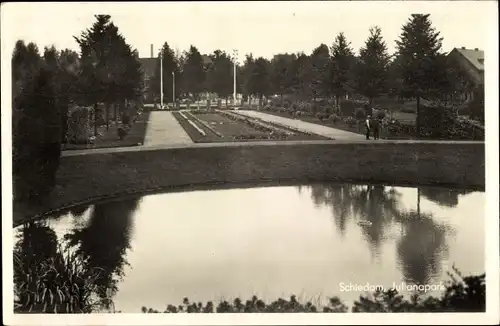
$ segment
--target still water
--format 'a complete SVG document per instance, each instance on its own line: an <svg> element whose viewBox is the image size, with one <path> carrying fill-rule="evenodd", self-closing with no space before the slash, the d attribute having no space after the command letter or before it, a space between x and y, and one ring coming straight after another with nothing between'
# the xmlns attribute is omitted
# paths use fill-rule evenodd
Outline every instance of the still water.
<svg viewBox="0 0 500 326"><path fill-rule="evenodd" d="M436 288L449 278L447 274L453 264L465 274L484 272L484 215L485 193L438 188L416 188L338 184L315 185L200 191L160 194L78 208L70 212L44 221L45 229L81 257L87 267L105 268L101 278L118 311L136 313L144 306L162 310L169 304L180 305L184 297L197 301L215 301L239 297L245 300L255 294L267 301L296 294L299 299L320 302L330 296L337 295L348 304L363 294L362 289L352 290L363 285L392 287L403 282L432 285ZM33 235L26 229L23 237L44 237L43 231ZM15 230L22 242L21 226ZM43 251L45 246L39 244L34 250Z"/></svg>

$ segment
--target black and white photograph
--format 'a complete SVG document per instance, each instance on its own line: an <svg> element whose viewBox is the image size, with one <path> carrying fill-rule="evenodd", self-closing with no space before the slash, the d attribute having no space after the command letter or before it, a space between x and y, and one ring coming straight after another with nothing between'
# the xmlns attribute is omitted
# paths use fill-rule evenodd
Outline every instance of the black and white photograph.
<svg viewBox="0 0 500 326"><path fill-rule="evenodd" d="M3 322L7 325L77 325L394 324L496 324L500 322L500 259L498 198L498 3L494 1L194 1L146 2L8 2L1 5L2 138L2 246Z"/></svg>

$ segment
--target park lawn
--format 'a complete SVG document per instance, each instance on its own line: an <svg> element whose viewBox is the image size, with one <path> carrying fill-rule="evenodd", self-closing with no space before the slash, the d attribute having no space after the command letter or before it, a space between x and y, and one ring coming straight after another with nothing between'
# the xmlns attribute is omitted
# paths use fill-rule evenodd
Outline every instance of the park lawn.
<svg viewBox="0 0 500 326"><path fill-rule="evenodd" d="M98 136L93 144L63 144L62 150L77 150L88 149L105 148L124 147L139 146L143 144L149 119L149 112L143 112L135 123L133 123L128 135L122 140L120 140L117 134L118 125L110 125L108 131L105 125L97 128L100 136Z"/></svg>

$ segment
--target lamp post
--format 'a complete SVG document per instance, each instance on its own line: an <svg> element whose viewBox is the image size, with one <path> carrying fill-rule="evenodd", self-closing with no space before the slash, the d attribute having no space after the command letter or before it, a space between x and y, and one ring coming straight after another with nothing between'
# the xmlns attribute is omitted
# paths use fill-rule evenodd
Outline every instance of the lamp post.
<svg viewBox="0 0 500 326"><path fill-rule="evenodd" d="M172 93L173 100L173 104L175 108L175 74L172 70L172 81L173 81L172 85L172 89L173 95Z"/></svg>
<svg viewBox="0 0 500 326"><path fill-rule="evenodd" d="M160 89L160 108L163 109L163 54L161 50L160 52Z"/></svg>
<svg viewBox="0 0 500 326"><path fill-rule="evenodd" d="M233 71L233 105L236 105L236 97L237 93L236 86L237 86L236 82L237 62L237 58L238 52L235 48L233 51L234 68Z"/></svg>

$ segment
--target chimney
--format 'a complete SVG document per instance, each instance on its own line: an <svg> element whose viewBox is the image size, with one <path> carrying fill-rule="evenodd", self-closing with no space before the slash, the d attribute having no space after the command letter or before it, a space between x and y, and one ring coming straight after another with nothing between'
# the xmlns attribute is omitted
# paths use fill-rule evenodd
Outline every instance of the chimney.
<svg viewBox="0 0 500 326"><path fill-rule="evenodd" d="M461 47L462 50L465 50L465 47Z"/></svg>
<svg viewBox="0 0 500 326"><path fill-rule="evenodd" d="M151 44L151 54L150 55L152 59L154 56L153 44Z"/></svg>
<svg viewBox="0 0 500 326"><path fill-rule="evenodd" d="M473 50L477 51L480 49L476 48Z"/></svg>

